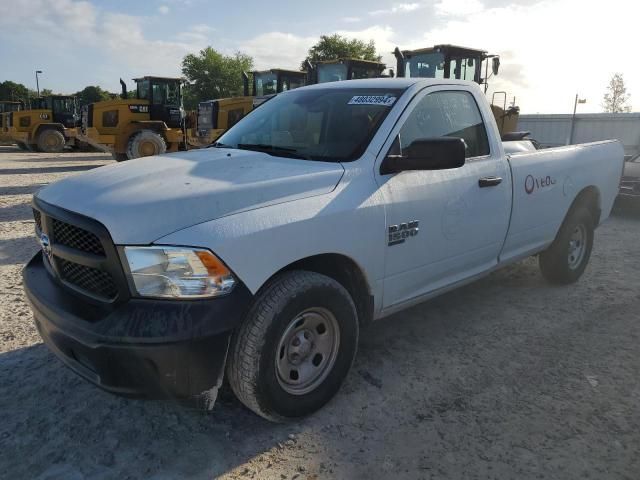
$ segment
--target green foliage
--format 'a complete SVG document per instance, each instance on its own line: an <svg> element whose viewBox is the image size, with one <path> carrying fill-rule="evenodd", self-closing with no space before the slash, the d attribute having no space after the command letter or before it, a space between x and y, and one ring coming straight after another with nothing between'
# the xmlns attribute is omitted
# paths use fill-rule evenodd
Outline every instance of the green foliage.
<svg viewBox="0 0 640 480"><path fill-rule="evenodd" d="M184 90L184 98L185 108L192 109L201 101L242 95L243 90L242 73L251 70L253 66L253 58L239 52L231 56L222 55L210 46L195 54L187 54L182 61L182 70L183 74L191 84Z"/></svg>
<svg viewBox="0 0 640 480"><path fill-rule="evenodd" d="M361 40L344 37L338 34L328 36L323 34L317 43L309 49L307 57L301 64L302 70L306 69L306 62L308 61L313 64L318 61L335 60L341 58L350 58L373 61L381 61L381 56L377 54L374 41L365 42Z"/></svg>
<svg viewBox="0 0 640 480"><path fill-rule="evenodd" d="M622 73L615 73L611 79L607 88L607 92L603 98L603 107L606 113L613 113L631 112L631 107L628 103L630 96L627 91Z"/></svg>
<svg viewBox="0 0 640 480"><path fill-rule="evenodd" d="M93 103L110 99L112 95L107 91L98 86L87 86L82 90L75 93L74 96L76 96L79 105L85 105Z"/></svg>
<svg viewBox="0 0 640 480"><path fill-rule="evenodd" d="M30 96L35 96L35 92L31 92L26 86L8 80L0 83L0 100L18 101L22 101L27 103Z"/></svg>

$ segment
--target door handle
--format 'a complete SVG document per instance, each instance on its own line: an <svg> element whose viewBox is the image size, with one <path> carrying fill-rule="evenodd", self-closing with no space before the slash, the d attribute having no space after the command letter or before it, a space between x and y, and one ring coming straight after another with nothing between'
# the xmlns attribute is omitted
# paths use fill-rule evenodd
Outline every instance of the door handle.
<svg viewBox="0 0 640 480"><path fill-rule="evenodd" d="M480 188L492 187L498 185L502 182L502 178L500 177L491 176L489 177L484 177L479 179L478 183Z"/></svg>

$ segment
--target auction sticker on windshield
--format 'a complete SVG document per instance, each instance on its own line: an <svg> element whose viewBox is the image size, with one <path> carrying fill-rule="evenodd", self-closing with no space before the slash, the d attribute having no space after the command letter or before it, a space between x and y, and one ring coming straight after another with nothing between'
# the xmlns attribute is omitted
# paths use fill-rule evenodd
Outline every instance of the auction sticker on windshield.
<svg viewBox="0 0 640 480"><path fill-rule="evenodd" d="M352 97L348 104L351 105L378 105L391 107L396 100L396 97L388 95L363 95L361 96L356 96Z"/></svg>

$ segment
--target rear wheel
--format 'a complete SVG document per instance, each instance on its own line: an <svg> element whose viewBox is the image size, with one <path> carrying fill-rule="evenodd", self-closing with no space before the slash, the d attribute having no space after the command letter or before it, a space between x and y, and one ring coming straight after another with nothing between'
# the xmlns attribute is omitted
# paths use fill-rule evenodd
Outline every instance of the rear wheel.
<svg viewBox="0 0 640 480"><path fill-rule="evenodd" d="M39 133L37 140L37 146L39 151L49 153L58 153L63 151L66 142L64 135L60 131L52 129L45 129Z"/></svg>
<svg viewBox="0 0 640 480"><path fill-rule="evenodd" d="M585 207L578 207L571 212L564 222L554 241L548 249L539 255L539 264L542 274L549 282L557 284L565 284L572 283L578 280L584 272L590 258L593 244L594 232L594 222L591 213Z"/></svg>
<svg viewBox="0 0 640 480"><path fill-rule="evenodd" d="M159 134L150 130L143 130L133 135L129 140L126 154L128 159L164 154L168 148L163 137Z"/></svg>
<svg viewBox="0 0 640 480"><path fill-rule="evenodd" d="M311 414L329 401L339 389L353 362L357 347L359 327L355 306L348 292L335 280L313 272L293 271L278 275L259 293L244 322L234 334L229 353L227 372L232 389L241 402L256 413L272 421L285 421Z"/></svg>

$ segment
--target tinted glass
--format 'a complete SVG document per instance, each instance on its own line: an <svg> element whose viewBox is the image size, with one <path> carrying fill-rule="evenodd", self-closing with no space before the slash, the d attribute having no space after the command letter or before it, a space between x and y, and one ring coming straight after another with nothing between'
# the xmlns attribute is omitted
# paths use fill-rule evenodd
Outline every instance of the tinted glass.
<svg viewBox="0 0 640 480"><path fill-rule="evenodd" d="M473 97L469 92L461 91L445 91L432 93L423 97L407 119L400 132L400 139L401 147L406 147L415 140L450 136L464 139L466 148L466 158L488 155L489 151L488 139L483 121L477 105Z"/></svg>
<svg viewBox="0 0 640 480"><path fill-rule="evenodd" d="M144 99L149 100L149 97L150 83L148 80L144 80L137 83L137 95L138 99Z"/></svg>
<svg viewBox="0 0 640 480"><path fill-rule="evenodd" d="M405 71L405 76L413 78L444 78L444 54L434 52L434 53L417 54L406 60Z"/></svg>
<svg viewBox="0 0 640 480"><path fill-rule="evenodd" d="M256 87L256 96L261 96L266 95L273 94L277 93L277 76L272 73L257 73L255 81Z"/></svg>
<svg viewBox="0 0 640 480"><path fill-rule="evenodd" d="M362 154L381 123L404 90L394 89L314 89L310 90L298 89L277 96L266 102L245 117L219 139L219 143L232 148L247 148L260 145L264 149L269 147L288 150L293 157L330 161L346 161L356 159ZM386 97L389 101L384 105L381 100Z"/></svg>
<svg viewBox="0 0 640 480"><path fill-rule="evenodd" d="M347 80L348 70L346 65L342 64L320 64L317 66L318 76L318 83L325 83L329 82Z"/></svg>

